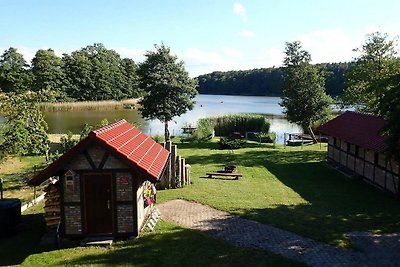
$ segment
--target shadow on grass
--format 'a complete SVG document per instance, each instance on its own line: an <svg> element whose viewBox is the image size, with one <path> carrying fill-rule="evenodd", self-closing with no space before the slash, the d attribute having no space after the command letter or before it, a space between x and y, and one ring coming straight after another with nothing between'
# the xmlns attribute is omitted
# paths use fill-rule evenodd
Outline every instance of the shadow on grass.
<svg viewBox="0 0 400 267"><path fill-rule="evenodd" d="M94 265L99 264L107 266L124 265L149 266L278 266L296 266L296 263L281 257L270 254L264 251L252 249L239 249L232 246L225 242L214 239L208 236L192 230L183 229L179 227L170 226L170 229L166 232L145 235L137 240L116 243L111 250L107 253L92 255L83 255L67 262L60 262L59 264L83 265L87 264Z"/></svg>
<svg viewBox="0 0 400 267"><path fill-rule="evenodd" d="M347 245L342 243L345 234L352 231L364 231L391 232L400 230L400 216L399 201L390 195L360 181L352 179L333 169L321 160L325 157L326 152L320 151L296 151L270 150L267 152L249 151L241 155L240 161L242 165L247 166L261 165L274 175L277 179L300 195L309 204L295 205L291 206L285 205L264 209L254 209L248 208L243 211L242 216L266 223L270 223L277 226L321 240L330 242L336 245Z"/></svg>
<svg viewBox="0 0 400 267"><path fill-rule="evenodd" d="M301 150L288 148L284 149L261 149L253 149L238 151L235 155L239 167L262 167L275 176L281 183L290 188L305 200L306 204L270 206L266 208L241 207L232 211L241 216L264 223L273 225L296 233L339 246L349 246L344 234L355 231L391 232L400 231L400 216L399 201L389 194L383 192L359 180L354 180L331 168L324 161L327 152L305 148ZM195 164L208 165L224 164L224 153L212 153L208 155L192 155L187 157L187 161ZM243 180L249 179L243 172L244 176ZM267 189L264 196L268 196Z"/></svg>
<svg viewBox="0 0 400 267"><path fill-rule="evenodd" d="M16 234L11 236L7 237L0 238L0 266L9 265L18 265L22 263L28 256L56 249L56 246L45 246L39 245L41 237L45 232L45 222L42 214L26 214L28 215L22 215L21 221L22 219L21 225L18 230Z"/></svg>

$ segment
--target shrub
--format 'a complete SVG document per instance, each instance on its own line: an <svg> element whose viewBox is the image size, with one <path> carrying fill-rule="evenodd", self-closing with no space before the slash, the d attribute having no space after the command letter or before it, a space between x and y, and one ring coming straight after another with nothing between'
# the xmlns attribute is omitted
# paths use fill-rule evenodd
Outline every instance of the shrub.
<svg viewBox="0 0 400 267"><path fill-rule="evenodd" d="M194 134L194 139L201 141L210 140L213 136L214 131L214 127L212 119L208 118L202 118L204 119L199 119L197 124L197 128Z"/></svg>
<svg viewBox="0 0 400 267"><path fill-rule="evenodd" d="M229 115L211 118L209 119L212 121L215 131L216 136L228 136L235 132L238 132L244 135L246 131L247 132L269 132L270 124L266 117L266 116L254 114L241 114L237 115Z"/></svg>
<svg viewBox="0 0 400 267"><path fill-rule="evenodd" d="M78 143L78 140L74 139L73 137L73 133L70 131L68 131L67 136L62 136L60 140L60 144L62 149L61 152L62 153L64 153L70 149Z"/></svg>
<svg viewBox="0 0 400 267"><path fill-rule="evenodd" d="M243 147L246 142L245 140L241 139L237 139L230 137L221 137L219 143L221 149L238 149Z"/></svg>

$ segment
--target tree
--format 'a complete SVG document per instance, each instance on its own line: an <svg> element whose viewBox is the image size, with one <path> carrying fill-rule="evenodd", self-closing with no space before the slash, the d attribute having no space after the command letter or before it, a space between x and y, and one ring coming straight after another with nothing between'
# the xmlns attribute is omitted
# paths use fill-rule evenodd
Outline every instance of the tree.
<svg viewBox="0 0 400 267"><path fill-rule="evenodd" d="M155 45L155 51L149 51L145 54L146 60L139 65L138 71L140 79L140 87L144 90L145 94L140 103L142 107L140 109L143 117L150 119L157 119L164 123L165 129L165 141L170 139L168 127L168 123L172 120L174 116L180 116L193 108L194 104L192 99L197 95L196 86L196 81L189 77L188 73L185 69L182 61L177 62L177 57L171 54L170 48L163 44L159 45Z"/></svg>
<svg viewBox="0 0 400 267"><path fill-rule="evenodd" d="M311 56L308 52L302 49L300 42L296 41L290 43L286 43L283 73L282 99L281 106L284 107L284 113L289 121L301 125L304 129L308 129L315 143L316 139L312 130L312 125L317 122L326 120L331 111L332 98L325 93L324 82L324 77L316 67L310 64Z"/></svg>
<svg viewBox="0 0 400 267"><path fill-rule="evenodd" d="M346 87L344 91L343 102L348 105L356 106L358 110L379 114L379 105L380 99L385 93L387 80L393 75L400 72L400 60L396 56L396 41L389 39L387 34L383 34L379 32L374 32L376 33L368 34L365 43L359 48L353 50L359 52L360 56L355 59L354 63L354 67L348 74L346 78Z"/></svg>
<svg viewBox="0 0 400 267"><path fill-rule="evenodd" d="M33 76L32 90L36 92L42 90L49 90L56 91L60 93L65 95L67 85L66 76L64 72L62 59L56 55L52 49L45 50L41 49L36 52L35 56L32 60L32 68L31 68Z"/></svg>
<svg viewBox="0 0 400 267"><path fill-rule="evenodd" d="M6 50L0 58L0 87L3 92L14 92L19 93L27 91L29 89L32 77L28 69L28 66L22 54L18 53L16 48L11 47L7 50Z"/></svg>
<svg viewBox="0 0 400 267"><path fill-rule="evenodd" d="M39 103L50 99L49 97L53 98L51 92L44 91L36 92L29 92L17 94L13 93L4 94L0 94L0 112L5 115L6 118L4 134L7 137L0 146L0 150L8 154L29 155L41 155L46 154L48 157L49 141L46 131L47 129L47 125L39 108Z"/></svg>
<svg viewBox="0 0 400 267"><path fill-rule="evenodd" d="M65 71L67 75L70 86L69 85L68 95L78 100L106 100L113 99L118 100L137 96L139 91L135 64L133 60L127 59L122 60L116 51L106 49L102 44L94 44L73 52L69 55L64 54L63 59Z"/></svg>

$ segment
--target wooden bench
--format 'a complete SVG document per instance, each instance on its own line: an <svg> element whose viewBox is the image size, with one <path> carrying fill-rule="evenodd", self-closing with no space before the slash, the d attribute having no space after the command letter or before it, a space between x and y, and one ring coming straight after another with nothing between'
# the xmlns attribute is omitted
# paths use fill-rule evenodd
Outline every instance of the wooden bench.
<svg viewBox="0 0 400 267"><path fill-rule="evenodd" d="M219 172L208 172L205 174L209 177L207 178L213 178L213 176L218 176L231 177L235 177L235 179L239 179L239 177L242 177L242 174L236 173Z"/></svg>

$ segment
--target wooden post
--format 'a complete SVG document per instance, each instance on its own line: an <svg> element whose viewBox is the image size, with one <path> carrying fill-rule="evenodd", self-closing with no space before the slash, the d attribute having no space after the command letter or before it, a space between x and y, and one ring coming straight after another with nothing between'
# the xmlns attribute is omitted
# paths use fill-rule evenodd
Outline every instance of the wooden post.
<svg viewBox="0 0 400 267"><path fill-rule="evenodd" d="M286 133L284 133L284 148L286 148Z"/></svg>
<svg viewBox="0 0 400 267"><path fill-rule="evenodd" d="M182 183L181 168L181 156L177 155L176 160L176 173L178 177L178 182L177 186L180 187L182 187Z"/></svg>
<svg viewBox="0 0 400 267"><path fill-rule="evenodd" d="M188 164L185 165L186 176L187 184L190 185L191 183L190 170L191 166Z"/></svg>
<svg viewBox="0 0 400 267"><path fill-rule="evenodd" d="M183 185L186 185L186 179L185 164L185 158L181 158L181 169L180 167L181 173L181 180Z"/></svg>
<svg viewBox="0 0 400 267"><path fill-rule="evenodd" d="M171 184L172 188L176 188L176 178L177 174L176 169L176 162L177 150L177 146L175 145L174 144L171 148L170 163L171 161Z"/></svg>
<svg viewBox="0 0 400 267"><path fill-rule="evenodd" d="M171 177L172 177L171 168L171 163L172 159L170 158L169 162L167 164L167 168L166 173L167 171L166 182L167 188L172 188ZM171 152L172 141L167 141L165 144L165 148L169 151Z"/></svg>

